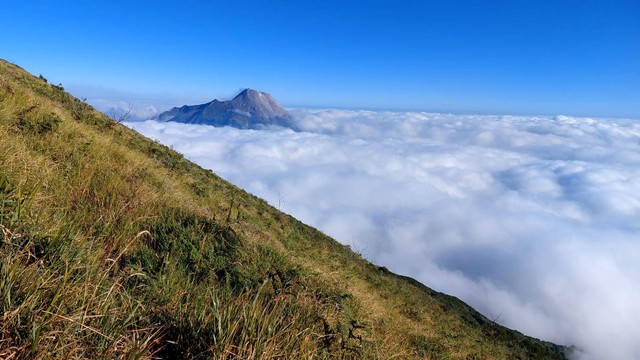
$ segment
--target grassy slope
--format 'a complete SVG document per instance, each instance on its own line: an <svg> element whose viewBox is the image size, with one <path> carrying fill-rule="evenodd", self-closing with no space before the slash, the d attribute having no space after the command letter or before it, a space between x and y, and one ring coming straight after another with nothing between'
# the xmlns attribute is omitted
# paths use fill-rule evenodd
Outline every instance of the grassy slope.
<svg viewBox="0 0 640 360"><path fill-rule="evenodd" d="M72 96L10 63L0 60L0 327L0 358L11 356L57 358L117 357L254 358L270 357L307 358L561 359L563 348L524 336L491 322L458 299L431 290L417 282L375 266L339 243L192 163L179 154L116 123Z"/></svg>

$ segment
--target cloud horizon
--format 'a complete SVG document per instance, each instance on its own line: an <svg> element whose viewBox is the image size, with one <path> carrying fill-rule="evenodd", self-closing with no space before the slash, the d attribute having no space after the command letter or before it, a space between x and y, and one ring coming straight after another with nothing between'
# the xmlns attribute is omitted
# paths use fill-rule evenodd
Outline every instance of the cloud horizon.
<svg viewBox="0 0 640 360"><path fill-rule="evenodd" d="M633 320L640 317L640 241L640 123L633 120L580 118L573 117L462 115L428 113L292 109L299 132L277 127L258 131L149 121L126 124L145 135L175 148L193 161L346 244L374 262L400 274L411 276L432 288L459 297L490 318L535 337L581 348L585 359L613 358L632 359L640 357L640 326Z"/></svg>

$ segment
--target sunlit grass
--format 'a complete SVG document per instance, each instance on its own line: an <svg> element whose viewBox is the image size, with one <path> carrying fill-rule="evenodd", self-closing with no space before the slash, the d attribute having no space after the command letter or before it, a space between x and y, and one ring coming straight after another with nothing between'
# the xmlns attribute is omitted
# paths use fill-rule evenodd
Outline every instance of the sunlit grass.
<svg viewBox="0 0 640 360"><path fill-rule="evenodd" d="M218 359L399 358L457 359L560 358L561 348L534 340L496 325L454 298L448 297L373 265L344 246L191 163L177 153L118 124L68 94L6 62L0 61L0 318L0 358L214 358Z"/></svg>

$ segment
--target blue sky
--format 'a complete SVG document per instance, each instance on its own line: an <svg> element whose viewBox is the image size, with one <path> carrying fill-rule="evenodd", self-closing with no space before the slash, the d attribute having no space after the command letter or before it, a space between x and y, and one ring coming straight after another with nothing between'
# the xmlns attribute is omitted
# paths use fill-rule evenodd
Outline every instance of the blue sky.
<svg viewBox="0 0 640 360"><path fill-rule="evenodd" d="M454 1L403 1L190 1L168 2L134 1L85 1L0 1L0 56L56 83L60 82L79 96L90 91L178 102L208 101L214 98L228 98L240 88L251 87L271 93L285 105L404 109L474 113L556 114L640 118L640 1Z"/></svg>

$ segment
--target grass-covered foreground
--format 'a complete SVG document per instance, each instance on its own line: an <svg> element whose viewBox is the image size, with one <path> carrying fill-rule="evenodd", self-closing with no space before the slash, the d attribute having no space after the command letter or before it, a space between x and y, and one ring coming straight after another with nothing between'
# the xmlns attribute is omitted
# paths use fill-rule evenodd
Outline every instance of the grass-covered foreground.
<svg viewBox="0 0 640 360"><path fill-rule="evenodd" d="M191 358L240 359L263 358L296 359L320 358L535 359L564 359L564 348L528 337L495 324L455 298L431 290L409 278L401 277L370 263L339 243L192 163L179 154L115 122L41 77L34 77L11 63L0 61L0 358Z"/></svg>

